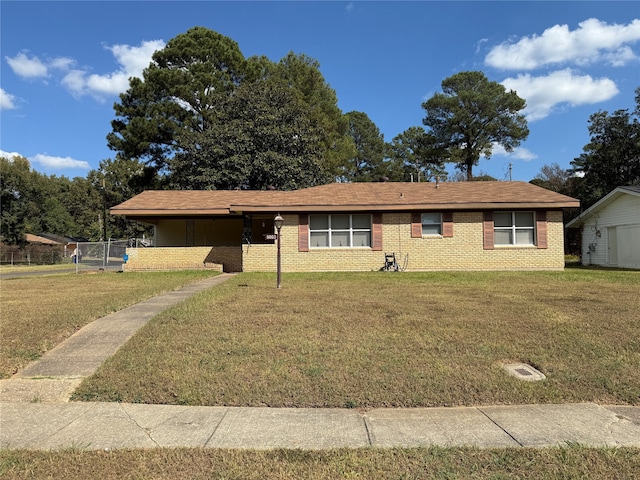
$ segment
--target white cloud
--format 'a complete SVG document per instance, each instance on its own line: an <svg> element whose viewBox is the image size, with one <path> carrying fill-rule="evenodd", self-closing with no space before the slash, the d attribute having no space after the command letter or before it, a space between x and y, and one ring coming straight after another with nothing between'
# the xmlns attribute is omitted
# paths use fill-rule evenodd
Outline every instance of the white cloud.
<svg viewBox="0 0 640 480"><path fill-rule="evenodd" d="M149 65L152 56L154 52L163 48L166 44L161 40L156 40L152 41L143 41L139 47L133 47L126 45L115 45L111 47L107 47L112 53L118 62L124 68L120 69L132 76L141 77L143 70Z"/></svg>
<svg viewBox="0 0 640 480"><path fill-rule="evenodd" d="M58 57L49 62L49 66L54 69L63 71L67 71L71 69L76 63L73 59L65 57Z"/></svg>
<svg viewBox="0 0 640 480"><path fill-rule="evenodd" d="M603 61L614 66L622 66L638 58L628 45L640 41L640 19L635 19L626 25L609 24L593 18L581 22L576 30L571 31L567 25L555 25L545 30L542 34L522 38L516 42L505 42L491 49L485 59L486 64L501 69L530 70L552 64L567 64L586 65Z"/></svg>
<svg viewBox="0 0 640 480"><path fill-rule="evenodd" d="M85 83L84 72L77 70L72 70L62 78L61 83L64 86L74 94L80 96L86 93L85 88Z"/></svg>
<svg viewBox="0 0 640 480"><path fill-rule="evenodd" d="M8 57L4 57L14 73L19 76L26 79L48 77L48 70L46 65L36 56L29 58L24 52L20 52L14 58Z"/></svg>
<svg viewBox="0 0 640 480"><path fill-rule="evenodd" d="M85 86L87 90L93 93L111 95L116 95L127 90L129 84L127 80L133 76L123 72L117 72L106 75L90 75L85 79Z"/></svg>
<svg viewBox="0 0 640 480"><path fill-rule="evenodd" d="M492 147L492 151L493 155L498 156L502 156L517 160L521 160L526 162L534 160L539 157L536 154L525 148L519 147L515 148L512 152L507 152L500 144L494 143Z"/></svg>
<svg viewBox="0 0 640 480"><path fill-rule="evenodd" d="M557 105L564 104L575 106L593 104L611 99L620 92L614 82L607 78L595 79L588 75L577 75L570 69L560 70L545 76L535 77L528 74L520 74L515 78L507 78L502 83L507 90L515 90L520 97L525 99L527 103L524 113L529 121L538 120L547 117Z"/></svg>
<svg viewBox="0 0 640 480"><path fill-rule="evenodd" d="M78 168L88 170L90 169L88 162L73 159L69 157L58 157L40 154L38 154L28 159L33 163L37 163L45 167L57 169Z"/></svg>
<svg viewBox="0 0 640 480"><path fill-rule="evenodd" d="M354 2L349 2L346 7L347 12L351 12L355 9L355 5Z"/></svg>
<svg viewBox="0 0 640 480"><path fill-rule="evenodd" d="M74 59L66 57L57 57L46 62L35 56L29 57L25 52L20 52L14 57L5 57L7 62L15 74L26 79L51 77L55 71L63 74L59 82L75 96L90 95L99 100L104 100L105 96L116 95L125 91L129 86L128 80L132 77L141 77L144 69L148 66L155 51L164 48L165 44L161 39L152 41L144 41L138 46L121 45L105 46L104 48L112 53L118 65L117 71L104 74L91 74L87 68L78 68Z"/></svg>
<svg viewBox="0 0 640 480"><path fill-rule="evenodd" d="M80 169L89 170L90 166L88 162L79 160L76 160L69 157L61 157L51 156L44 154L38 154L27 159L32 164L38 164L46 168L58 170L63 169ZM8 158L9 160L13 160L17 157L27 158L24 156L17 152L7 152L0 149L0 157Z"/></svg>
<svg viewBox="0 0 640 480"><path fill-rule="evenodd" d="M16 108L16 98L12 95L5 91L4 89L0 88L0 110L7 110Z"/></svg>
<svg viewBox="0 0 640 480"><path fill-rule="evenodd" d="M165 44L161 39L153 41L144 41L137 47L123 45L105 46L107 50L111 51L119 65L119 69L114 72L103 74L90 74L84 69L74 69L68 72L62 80L62 84L68 88L74 96L91 95L100 100L109 95L116 95L125 91L129 86L128 80L132 77L141 77L144 69L148 66L155 51L163 48Z"/></svg>
<svg viewBox="0 0 640 480"><path fill-rule="evenodd" d="M17 157L21 157L23 156L16 152L7 152L0 149L0 157L6 158L10 160L12 160Z"/></svg>

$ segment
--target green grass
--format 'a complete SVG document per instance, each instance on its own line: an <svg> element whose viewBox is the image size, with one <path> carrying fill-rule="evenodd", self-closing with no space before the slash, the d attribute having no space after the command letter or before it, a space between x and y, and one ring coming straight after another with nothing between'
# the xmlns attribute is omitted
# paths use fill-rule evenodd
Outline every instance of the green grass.
<svg viewBox="0 0 640 480"><path fill-rule="evenodd" d="M121 479L280 479L458 479L570 479L575 478L634 479L640 469L640 450L631 448L609 449L572 446L546 449L514 449L482 450L474 448L350 449L323 451L277 450L263 451L239 450L171 449L121 450L109 452L73 450L48 452L14 451L0 450L0 476L4 479L47 478L81 479L98 478L102 480Z"/></svg>
<svg viewBox="0 0 640 480"><path fill-rule="evenodd" d="M212 272L193 272L137 273L70 274L26 277L2 280L0 295L1 324L0 359L0 378L6 378L62 341L83 326L100 317L156 295L212 275Z"/></svg>
<svg viewBox="0 0 640 480"><path fill-rule="evenodd" d="M573 269L562 272L413 273L313 274L285 274L282 289L274 289L274 275L244 273L157 316L77 390L73 399L170 404L293 407L397 407L584 402L640 405L640 273ZM548 375L544 382L523 382L505 374L500 365L507 362L527 362Z"/></svg>

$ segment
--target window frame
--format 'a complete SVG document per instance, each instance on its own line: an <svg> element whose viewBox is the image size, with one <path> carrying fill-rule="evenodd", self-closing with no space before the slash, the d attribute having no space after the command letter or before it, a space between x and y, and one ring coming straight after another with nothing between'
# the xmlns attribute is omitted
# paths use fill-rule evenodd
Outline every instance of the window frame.
<svg viewBox="0 0 640 480"><path fill-rule="evenodd" d="M443 237L443 224L444 224L442 212L423 212L420 214L421 228L421 235L424 237ZM424 219L426 214L428 216L437 215L439 218L439 222L429 223L425 223ZM429 227L430 226L438 226L438 233L431 233L425 232L425 226Z"/></svg>
<svg viewBox="0 0 640 480"><path fill-rule="evenodd" d="M308 214L308 233L309 249L330 249L343 248L347 249L360 248L365 248L369 249L373 248L373 218L371 214L365 213L358 213L354 214L348 213L324 214L314 214ZM348 216L349 220L349 228L332 228L332 217L336 216ZM333 245L333 233L348 233L348 241L349 245ZM369 228L354 228L353 216L366 216L369 220ZM312 238L313 233L326 233L327 237L327 245L319 246L313 245ZM327 228L312 229L312 216L322 217L326 217L327 221ZM354 233L368 233L368 245L354 245Z"/></svg>
<svg viewBox="0 0 640 480"><path fill-rule="evenodd" d="M537 246L537 220L535 211L527 210L501 210L493 212L493 245L498 248L505 247L533 247ZM498 214L508 214L511 216L511 226L496 226L495 220ZM516 215L526 213L531 215L531 226L518 226L516 220ZM518 243L518 232L531 232L530 238L532 239L531 243ZM499 237L498 232L510 232L511 243L501 243L498 241Z"/></svg>

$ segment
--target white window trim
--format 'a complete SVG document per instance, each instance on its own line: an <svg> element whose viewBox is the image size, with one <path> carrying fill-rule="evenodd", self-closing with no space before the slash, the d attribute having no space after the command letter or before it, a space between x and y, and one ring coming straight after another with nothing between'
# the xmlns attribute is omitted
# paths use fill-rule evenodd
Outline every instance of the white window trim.
<svg viewBox="0 0 640 480"><path fill-rule="evenodd" d="M494 211L494 218L496 213L511 213L511 227L498 227L494 225L494 245L496 248L509 247L535 247L537 238L536 225L536 213L533 211ZM516 213L532 213L532 221L533 225L530 227L516 227L515 216ZM533 243L521 244L515 243L517 238L516 231L524 231L522 230L533 231ZM506 244L504 243L497 243L495 239L496 238L495 231L511 231L511 236L513 243Z"/></svg>
<svg viewBox="0 0 640 480"><path fill-rule="evenodd" d="M328 229L311 229L311 214L308 220L309 228L308 232L309 238L309 248L312 249L366 249L371 249L373 240L373 220L371 215L369 215L369 228L367 229L353 227L353 215L367 215L365 214L343 214L313 214L318 216L322 215L328 217ZM334 215L349 215L349 228L332 229L331 224L331 217ZM332 232L349 232L349 246L332 246ZM369 233L369 246L353 246L353 233L364 232ZM319 232L328 234L328 246L314 246L311 239L312 233L316 233Z"/></svg>

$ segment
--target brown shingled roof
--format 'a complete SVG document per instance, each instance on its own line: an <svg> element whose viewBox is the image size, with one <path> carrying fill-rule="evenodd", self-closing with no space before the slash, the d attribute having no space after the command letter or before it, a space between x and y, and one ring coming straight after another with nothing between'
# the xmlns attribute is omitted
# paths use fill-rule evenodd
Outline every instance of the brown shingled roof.
<svg viewBox="0 0 640 480"><path fill-rule="evenodd" d="M469 210L529 208L555 208L578 207L580 201L525 182L456 182L435 184L431 182L410 183L387 182L383 183L337 183L284 192L276 191L147 191L111 209L111 213L131 216L208 215L251 212L374 211L443 210Z"/></svg>
<svg viewBox="0 0 640 480"><path fill-rule="evenodd" d="M148 190L110 209L111 214L138 215L152 215L156 216L171 215L204 215L227 214L232 213L232 206L238 202L256 205L277 204L284 194L292 192L268 191L232 190L181 190L177 191L165 190Z"/></svg>
<svg viewBox="0 0 640 480"><path fill-rule="evenodd" d="M29 243L33 243L49 245L61 245L61 243L54 240L37 235L28 233L27 232L25 236L26 238L26 242Z"/></svg>

